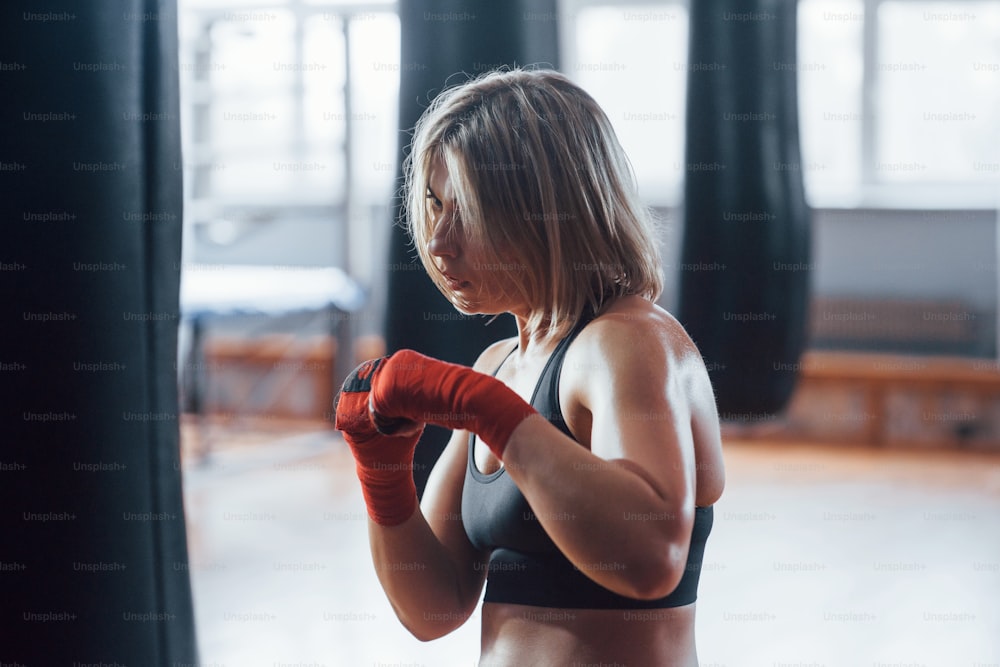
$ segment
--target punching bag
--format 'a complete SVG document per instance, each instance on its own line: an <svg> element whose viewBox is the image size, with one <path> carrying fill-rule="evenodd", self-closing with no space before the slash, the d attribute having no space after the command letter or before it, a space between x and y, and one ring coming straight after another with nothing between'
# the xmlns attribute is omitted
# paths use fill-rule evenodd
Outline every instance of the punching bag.
<svg viewBox="0 0 1000 667"><path fill-rule="evenodd" d="M515 0L507 3L493 0L415 0L399 3L401 30L400 104L399 121L404 142L400 147L399 165L409 150L408 140L418 119L435 95L446 87L500 66L537 65L552 68L558 67L557 0ZM446 361L470 365L490 343L516 334L513 319L505 316L487 325L488 317L463 315L454 309L427 277L406 230L398 223L391 234L386 325L386 342L389 353L406 347ZM421 494L427 477L449 437L450 431L428 426L417 448L414 463L414 478ZM402 211L397 208L393 220L399 221Z"/></svg>
<svg viewBox="0 0 1000 667"><path fill-rule="evenodd" d="M5 239L0 248L3 344L0 359L4 434L0 451L0 518L0 665L136 665L168 667L197 664L180 479L176 370L176 347L182 206L176 12L172 1L146 0L54 6L25 1L5 3L0 24L0 56L3 96L0 102L0 218Z"/></svg>
<svg viewBox="0 0 1000 667"><path fill-rule="evenodd" d="M769 418L784 409L795 385L799 358L804 346L809 292L810 214L805 202L798 132L796 82L796 0L707 0L691 3L687 101L683 239L678 316L706 359L723 420L751 421Z"/></svg>

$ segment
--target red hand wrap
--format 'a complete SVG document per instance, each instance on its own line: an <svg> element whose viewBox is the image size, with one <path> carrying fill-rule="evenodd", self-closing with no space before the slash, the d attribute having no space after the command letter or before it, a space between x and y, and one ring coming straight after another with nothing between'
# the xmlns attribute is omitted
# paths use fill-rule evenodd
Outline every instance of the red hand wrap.
<svg viewBox="0 0 1000 667"><path fill-rule="evenodd" d="M401 350L390 356L373 374L371 395L374 411L385 417L402 418L452 429L464 429L473 432L485 442L500 460L511 433L524 419L537 412L529 404L499 380L467 367L434 359L410 350Z"/></svg>
<svg viewBox="0 0 1000 667"><path fill-rule="evenodd" d="M404 522L417 510L418 502L412 471L412 463L415 447L423 429L422 424L415 433L396 436L383 434L377 431L371 419L369 408L369 396L373 375L384 359L367 361L350 374L344 384L337 401L335 427L341 431L356 460L356 471L359 478L369 515L374 522L384 526L393 526Z"/></svg>

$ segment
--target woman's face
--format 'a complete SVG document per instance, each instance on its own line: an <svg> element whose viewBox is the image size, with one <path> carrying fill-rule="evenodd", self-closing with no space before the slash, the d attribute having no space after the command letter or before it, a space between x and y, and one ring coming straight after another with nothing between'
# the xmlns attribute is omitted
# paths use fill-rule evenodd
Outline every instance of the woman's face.
<svg viewBox="0 0 1000 667"><path fill-rule="evenodd" d="M450 300L459 311L468 314L493 314L503 312L519 312L523 309L514 299L517 293L513 288L519 272L514 262L498 262L488 259L489 254L472 240L463 224L450 174L443 159L439 157L432 163L426 200L426 209L433 231L428 244L428 252L438 269L444 276Z"/></svg>

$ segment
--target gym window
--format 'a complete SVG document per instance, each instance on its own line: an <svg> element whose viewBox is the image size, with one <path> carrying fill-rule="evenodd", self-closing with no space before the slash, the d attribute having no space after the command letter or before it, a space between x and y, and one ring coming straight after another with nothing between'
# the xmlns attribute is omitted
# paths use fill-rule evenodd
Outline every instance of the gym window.
<svg viewBox="0 0 1000 667"><path fill-rule="evenodd" d="M800 124L803 172L808 200L817 208L995 208L1000 172L1000 40L1000 4L985 1L877 0L800 0L798 8L798 59ZM587 0L562 0L564 65L568 74L591 91L607 110L633 163L645 199L659 206L678 206L681 201L685 89L687 66L688 2L632 2L624 4Z"/></svg>
<svg viewBox="0 0 1000 667"><path fill-rule="evenodd" d="M293 256L300 265L348 267L349 256L364 257L368 239L357 235L387 217L395 182L398 129L399 23L394 1L276 0L266 4L243 0L182 0L180 8L180 71L183 117L186 208L185 242L186 262L274 264ZM349 267L356 273L365 273L370 267Z"/></svg>

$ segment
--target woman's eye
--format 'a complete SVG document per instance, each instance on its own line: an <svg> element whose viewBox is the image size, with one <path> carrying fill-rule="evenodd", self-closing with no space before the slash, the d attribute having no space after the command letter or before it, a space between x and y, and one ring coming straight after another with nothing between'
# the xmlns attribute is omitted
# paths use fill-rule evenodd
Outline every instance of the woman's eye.
<svg viewBox="0 0 1000 667"><path fill-rule="evenodd" d="M429 202L434 210L440 210L442 207L442 202L435 196L429 192L426 194L426 198L431 201Z"/></svg>

